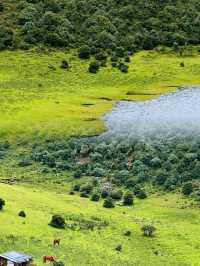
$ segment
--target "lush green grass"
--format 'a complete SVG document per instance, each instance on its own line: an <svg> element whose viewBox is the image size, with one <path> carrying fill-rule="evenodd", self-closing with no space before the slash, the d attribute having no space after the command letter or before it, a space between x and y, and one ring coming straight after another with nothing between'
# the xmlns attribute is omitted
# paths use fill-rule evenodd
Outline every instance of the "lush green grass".
<svg viewBox="0 0 200 266"><path fill-rule="evenodd" d="M200 217L199 210L190 206L191 202L186 201L176 194L158 196L154 195L145 200L136 202L134 207L128 207L118 206L114 209L106 209L102 207L102 202L98 203L94 203L86 199L67 195L67 190L59 193L53 192L48 192L38 188L32 188L20 186L12 186L0 184L0 196L6 200L6 207L0 214L1 239L0 252L8 250L20 250L33 255L38 265L42 265L41 259L43 255L56 255L57 258L65 261L67 265L159 265L199 265L200 256L199 252L200 230L199 223ZM110 222L108 226L100 230L88 231L89 230L74 231L69 229L65 230L60 230L47 226L53 213L60 213L64 215L83 215L85 219L94 216ZM154 238L146 238L142 236L141 226L146 223L153 223L158 229ZM61 244L60 248L53 248L52 241L56 238L61 238ZM17 215L20 210L25 210L27 217L21 218ZM122 244L122 252L115 251L115 247L119 244ZM133 234L129 237L122 235L129 229ZM155 255L154 251L158 251L159 255Z"/></svg>
<svg viewBox="0 0 200 266"><path fill-rule="evenodd" d="M24 159L24 152L29 152L28 146L21 145L12 149L5 160L1 161L0 178L16 178L21 182L30 181L30 187L0 184L0 196L6 199L6 208L0 215L1 241L0 252L15 249L34 255L37 265L41 265L41 259L43 255L55 255L69 265L159 265L199 265L200 217L198 209L190 208L182 209L182 206L189 205L178 194L161 196L155 195L144 201L137 201L134 208L122 207L118 206L112 210L102 209L102 202L94 203L76 196L69 196L67 190L71 177L70 173L50 174L41 174L39 165L35 164L26 168L18 168L17 163L21 154ZM62 51L41 53L34 51L0 52L0 138L24 144L29 144L50 138L67 138L73 135L77 136L100 133L105 129L101 119L102 114L112 108L112 102L100 98L108 98L112 100L124 99L143 100L153 97L161 93L174 90L180 85L200 83L200 55L180 57L171 52L160 53L155 51L141 52L132 57L128 74L123 74L109 66L101 70L97 75L87 73L88 61L80 61L72 54L66 54ZM70 230L62 231L51 228L48 224L52 214L59 212L65 215L82 215L86 218L93 216L102 218L109 222L109 226L99 231L75 231ZM142 224L153 222L158 229L155 238L149 239L143 237L140 230ZM62 59L67 59L72 67L69 71L60 69L60 64ZM62 244L60 248L52 248L52 242L54 238L62 238ZM26 220L17 216L18 212L23 209L27 212ZM116 252L115 247L121 243L124 250L120 253ZM122 235L127 230L132 230L132 236L128 238ZM185 68L180 67L181 61L185 61ZM40 189L35 187L34 183L41 184ZM159 250L159 257L154 254L155 250ZM55 66L57 70L52 70L49 65ZM94 104L86 107L81 104ZM60 183L68 184L61 188Z"/></svg>
<svg viewBox="0 0 200 266"><path fill-rule="evenodd" d="M178 86L188 84L200 84L200 56L196 54L193 56L180 57L170 51L163 53L154 51L148 52L140 52L131 58L130 69L128 74L122 74L117 70L110 67L102 69L99 73L95 75L87 72L88 62L79 60L72 54L66 54L62 51L41 53L34 51L6 51L0 53L0 129L1 135L10 139L20 139L24 141L35 138L46 138L54 136L61 137L66 136L95 134L101 132L104 128L103 124L100 118L105 111L110 110L112 106L112 102L100 99L102 97L114 100L119 99L146 99L167 91L173 90ZM71 68L70 71L60 69L60 64L62 59L66 59L70 61ZM180 67L181 61L185 61L185 68ZM57 70L51 70L48 66L51 65L55 66ZM81 104L95 104L87 107Z"/></svg>

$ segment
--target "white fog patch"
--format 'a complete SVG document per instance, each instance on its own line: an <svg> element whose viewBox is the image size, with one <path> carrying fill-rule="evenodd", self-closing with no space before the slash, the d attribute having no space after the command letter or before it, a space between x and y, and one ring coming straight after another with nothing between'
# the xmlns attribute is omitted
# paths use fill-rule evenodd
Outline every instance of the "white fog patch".
<svg viewBox="0 0 200 266"><path fill-rule="evenodd" d="M117 103L115 108L104 116L104 120L108 131L102 136L119 137L144 137L160 135L160 134L165 135L177 133L190 135L193 134L200 134L200 87L192 87L190 88L180 89L176 92L163 95L158 98L152 100L141 102L128 102L122 101Z"/></svg>

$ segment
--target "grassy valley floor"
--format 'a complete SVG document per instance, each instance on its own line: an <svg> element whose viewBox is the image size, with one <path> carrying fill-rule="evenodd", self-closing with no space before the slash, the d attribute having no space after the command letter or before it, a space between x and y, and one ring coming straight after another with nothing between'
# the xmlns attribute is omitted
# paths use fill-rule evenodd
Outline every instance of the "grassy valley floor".
<svg viewBox="0 0 200 266"><path fill-rule="evenodd" d="M177 194L154 195L143 201L137 200L133 207L116 206L113 210L108 210L102 207L102 202L95 203L77 196L71 196L67 193L61 193L54 191L46 191L37 187L15 186L0 184L0 194L6 201L6 205L4 211L0 213L1 242L0 249L0 253L9 250L20 250L33 255L38 266L42 264L42 255L54 255L59 259L66 262L69 265L135 265L139 266L162 265L199 265L200 256L199 252L200 234L200 226L199 228L200 217L199 210L194 208L191 200L186 200ZM59 213L66 217L71 217L71 223L81 218L86 224L88 219L93 221L97 219L108 222L108 225L99 229L95 227L93 231L84 229L78 230L67 229L63 230L54 229L48 225L51 219L52 214ZM154 224L157 230L154 238L146 238L142 235L141 228L142 225L149 222ZM61 238L61 247L53 247L53 239ZM27 217L23 219L17 215L20 210L25 210ZM122 251L118 253L115 249L118 244L122 244ZM132 232L131 237L123 236L128 229Z"/></svg>

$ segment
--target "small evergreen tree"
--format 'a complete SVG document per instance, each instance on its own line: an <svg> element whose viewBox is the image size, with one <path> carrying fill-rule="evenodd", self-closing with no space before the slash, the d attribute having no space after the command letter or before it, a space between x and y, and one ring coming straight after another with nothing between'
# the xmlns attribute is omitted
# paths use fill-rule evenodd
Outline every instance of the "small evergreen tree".
<svg viewBox="0 0 200 266"><path fill-rule="evenodd" d="M192 194L193 190L193 184L189 182L187 183L185 183L182 188L182 192L183 194L188 196L188 195Z"/></svg>
<svg viewBox="0 0 200 266"><path fill-rule="evenodd" d="M95 74L96 73L97 73L100 67L99 63L96 61L90 63L88 71L91 73Z"/></svg>
<svg viewBox="0 0 200 266"><path fill-rule="evenodd" d="M53 263L53 266L65 266L64 262L60 261L56 262L55 260Z"/></svg>
<svg viewBox="0 0 200 266"><path fill-rule="evenodd" d="M115 200L120 200L122 198L123 194L124 193L120 190L114 190L110 192L110 197Z"/></svg>
<svg viewBox="0 0 200 266"><path fill-rule="evenodd" d="M2 210L5 205L5 200L1 198L0 199L0 210Z"/></svg>
<svg viewBox="0 0 200 266"><path fill-rule="evenodd" d="M65 219L60 215L53 215L50 223L51 226L57 228L61 229L65 228Z"/></svg>
<svg viewBox="0 0 200 266"><path fill-rule="evenodd" d="M89 59L90 57L90 50L89 46L85 45L81 47L80 46L79 53L79 58L84 59Z"/></svg>
<svg viewBox="0 0 200 266"><path fill-rule="evenodd" d="M147 195L145 191L144 190L140 190L137 195L137 196L139 199L143 199L147 198Z"/></svg>
<svg viewBox="0 0 200 266"><path fill-rule="evenodd" d="M108 198L109 192L108 191L104 189L103 191L102 189L101 196L104 200L107 196Z"/></svg>
<svg viewBox="0 0 200 266"><path fill-rule="evenodd" d="M24 211L20 211L18 215L19 216L25 218L26 217L26 213Z"/></svg>
<svg viewBox="0 0 200 266"><path fill-rule="evenodd" d="M122 245L121 244L119 245L115 248L116 251L121 252L122 250Z"/></svg>
<svg viewBox="0 0 200 266"><path fill-rule="evenodd" d="M60 68L64 69L68 69L69 68L69 64L66 60L62 60Z"/></svg>
<svg viewBox="0 0 200 266"><path fill-rule="evenodd" d="M2 2L0 2L0 12L3 12L4 11L4 7Z"/></svg>
<svg viewBox="0 0 200 266"><path fill-rule="evenodd" d="M154 226L150 225L145 225L140 229L143 231L143 235L148 237L152 237L154 233L156 230L156 228Z"/></svg>
<svg viewBox="0 0 200 266"><path fill-rule="evenodd" d="M78 191L76 192L80 191L80 184L75 184L73 187L73 191Z"/></svg>
<svg viewBox="0 0 200 266"><path fill-rule="evenodd" d="M91 197L91 201L93 201L98 202L100 198L100 197L99 193L95 192L96 193L93 193Z"/></svg>
<svg viewBox="0 0 200 266"><path fill-rule="evenodd" d="M103 206L105 208L114 208L115 207L113 201L111 197L107 197L104 201Z"/></svg>
<svg viewBox="0 0 200 266"><path fill-rule="evenodd" d="M129 66L125 65L124 63L120 63L118 66L119 70L123 73L128 73Z"/></svg>
<svg viewBox="0 0 200 266"><path fill-rule="evenodd" d="M126 56L128 57L125 57L124 61L128 63L130 62L130 57Z"/></svg>
<svg viewBox="0 0 200 266"><path fill-rule="evenodd" d="M131 192L126 192L124 195L123 200L123 204L126 205L133 205L133 193Z"/></svg>

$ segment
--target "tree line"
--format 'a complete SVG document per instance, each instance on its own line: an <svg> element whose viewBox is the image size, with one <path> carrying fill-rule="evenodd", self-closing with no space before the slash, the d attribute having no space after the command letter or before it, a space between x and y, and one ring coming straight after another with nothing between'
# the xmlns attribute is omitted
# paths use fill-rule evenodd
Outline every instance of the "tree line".
<svg viewBox="0 0 200 266"><path fill-rule="evenodd" d="M143 0L110 0L106 1L102 0L32 0L10 1L0 0L0 49L13 48L18 48L27 49L33 46L40 45L44 45L50 47L61 47L69 49L73 48L80 49L80 58L83 50L84 57L88 58L92 55L96 55L103 51L113 56L124 57L131 54L140 49L152 49L159 45L171 46L190 44L199 44L200 40L200 4L198 0L192 0L188 1L180 0L153 0L149 1Z"/></svg>

